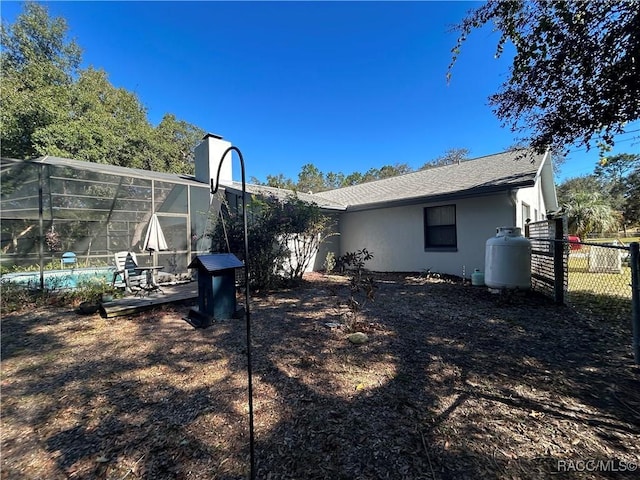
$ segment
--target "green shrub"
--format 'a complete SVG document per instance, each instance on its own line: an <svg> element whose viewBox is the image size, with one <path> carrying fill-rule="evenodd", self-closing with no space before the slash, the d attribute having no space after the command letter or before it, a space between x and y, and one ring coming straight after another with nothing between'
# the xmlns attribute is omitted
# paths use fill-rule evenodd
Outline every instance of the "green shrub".
<svg viewBox="0 0 640 480"><path fill-rule="evenodd" d="M331 251L327 253L323 266L327 274L332 272L336 266L336 261L335 254Z"/></svg>
<svg viewBox="0 0 640 480"><path fill-rule="evenodd" d="M350 271L349 284L349 295L346 302L347 310L343 315L347 331L354 332L358 330L360 326L360 313L369 301L374 301L374 296L376 287L374 277L365 275L365 263L373 258L373 254L366 249L362 249L355 252L348 252L339 259L342 266Z"/></svg>
<svg viewBox="0 0 640 480"><path fill-rule="evenodd" d="M299 280L308 266L319 246L328 237L329 221L317 205L304 202L292 195L284 200L272 197L253 197L247 206L250 279L251 287L258 289L272 289L282 285L283 281ZM222 222L212 218L216 226L208 234L212 241L212 252L225 252L229 251L244 261L244 228L242 212L233 210L224 201L222 209Z"/></svg>
<svg viewBox="0 0 640 480"><path fill-rule="evenodd" d="M80 282L77 288L71 289L58 288L55 286L41 290L10 282L0 282L0 309L3 314L22 310L50 305L73 307L83 302L99 302L103 294L108 294L116 297L122 294L116 289L110 283L103 279L96 278Z"/></svg>
<svg viewBox="0 0 640 480"><path fill-rule="evenodd" d="M42 292L30 290L21 285L10 282L0 282L0 309L3 314L46 304L46 292Z"/></svg>

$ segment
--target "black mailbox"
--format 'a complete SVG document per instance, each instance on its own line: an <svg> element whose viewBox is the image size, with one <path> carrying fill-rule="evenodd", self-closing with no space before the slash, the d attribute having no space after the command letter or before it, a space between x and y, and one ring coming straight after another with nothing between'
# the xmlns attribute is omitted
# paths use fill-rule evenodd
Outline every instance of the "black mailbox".
<svg viewBox="0 0 640 480"><path fill-rule="evenodd" d="M198 280L198 310L192 309L189 313L189 319L195 327L209 327L214 319L228 319L236 316L235 268L244 267L244 263L232 254L220 254L199 255L189 264L188 268L196 268Z"/></svg>

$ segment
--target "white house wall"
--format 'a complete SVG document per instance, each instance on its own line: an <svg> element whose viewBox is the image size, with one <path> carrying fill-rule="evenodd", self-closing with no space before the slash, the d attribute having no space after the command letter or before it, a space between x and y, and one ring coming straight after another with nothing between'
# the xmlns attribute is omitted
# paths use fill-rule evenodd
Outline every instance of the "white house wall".
<svg viewBox="0 0 640 480"><path fill-rule="evenodd" d="M326 214L329 218L329 225L327 229L322 235L325 239L319 245L317 250L312 256L304 272L319 271L324 270L326 258L328 253L331 251L336 259L340 254L340 236L338 232L339 219L338 214L331 213ZM289 263L297 264L298 260L294 255ZM289 248L294 251L293 244L289 244Z"/></svg>
<svg viewBox="0 0 640 480"><path fill-rule="evenodd" d="M516 210L516 226L523 228L526 222L526 218L523 218L523 203L527 204L530 208L530 220L533 222L542 220L546 218L546 210L547 210L540 185L541 180L539 178L534 187L523 188L518 190L516 196L518 204L518 208Z"/></svg>
<svg viewBox="0 0 640 480"><path fill-rule="evenodd" d="M366 264L367 269L375 271L417 272L426 270L460 276L469 277L476 267L484 271L485 244L487 239L495 235L497 226L512 226L514 219L514 207L509 194L503 193L497 195L433 203L342 213L340 221L340 254L367 248L375 257ZM424 251L424 207L456 204L457 244L457 252L436 251Z"/></svg>
<svg viewBox="0 0 640 480"><path fill-rule="evenodd" d="M317 271L325 269L325 261L328 253L331 251L336 259L340 254L339 214L335 213L330 213L326 215L330 218L328 230L323 234L325 237L324 241L320 244L318 251L312 263L311 262L307 271Z"/></svg>

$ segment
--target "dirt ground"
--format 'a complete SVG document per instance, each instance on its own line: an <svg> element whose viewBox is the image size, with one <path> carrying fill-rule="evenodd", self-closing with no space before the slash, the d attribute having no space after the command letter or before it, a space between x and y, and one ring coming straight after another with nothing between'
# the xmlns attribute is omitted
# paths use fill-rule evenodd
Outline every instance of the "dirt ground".
<svg viewBox="0 0 640 480"><path fill-rule="evenodd" d="M361 316L361 329L369 338L362 346L347 341L337 304L347 296L344 277L313 275L295 289L251 296L255 474L256 479L442 479L639 478L635 467L640 465L640 369L632 362L630 325L614 319L585 317L534 294L497 295L458 281L409 275L377 275L375 301L368 304ZM81 316L71 309L32 309L2 316L1 443L2 479L247 479L250 462L245 320L223 320L206 329L193 329L185 320L190 306L181 304L125 318L105 319L97 315Z"/></svg>

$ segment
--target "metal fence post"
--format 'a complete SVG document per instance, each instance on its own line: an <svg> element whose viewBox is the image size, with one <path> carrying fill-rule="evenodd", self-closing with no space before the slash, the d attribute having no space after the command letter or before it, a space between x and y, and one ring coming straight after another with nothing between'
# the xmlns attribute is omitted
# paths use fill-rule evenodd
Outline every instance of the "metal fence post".
<svg viewBox="0 0 640 480"><path fill-rule="evenodd" d="M554 299L556 304L560 305L564 305L564 285L565 281L564 260L564 235L562 219L555 219L555 228L553 249L554 271Z"/></svg>
<svg viewBox="0 0 640 480"><path fill-rule="evenodd" d="M45 173L46 165L40 165L38 172L38 208L39 244L38 249L39 255L39 280L40 290L43 291L45 286L44 281L44 248L45 238L43 214L44 210L44 203L43 196L45 181Z"/></svg>
<svg viewBox="0 0 640 480"><path fill-rule="evenodd" d="M632 293L632 320L633 342L633 348L635 363L640 365L640 245L637 241L630 244L631 281Z"/></svg>

